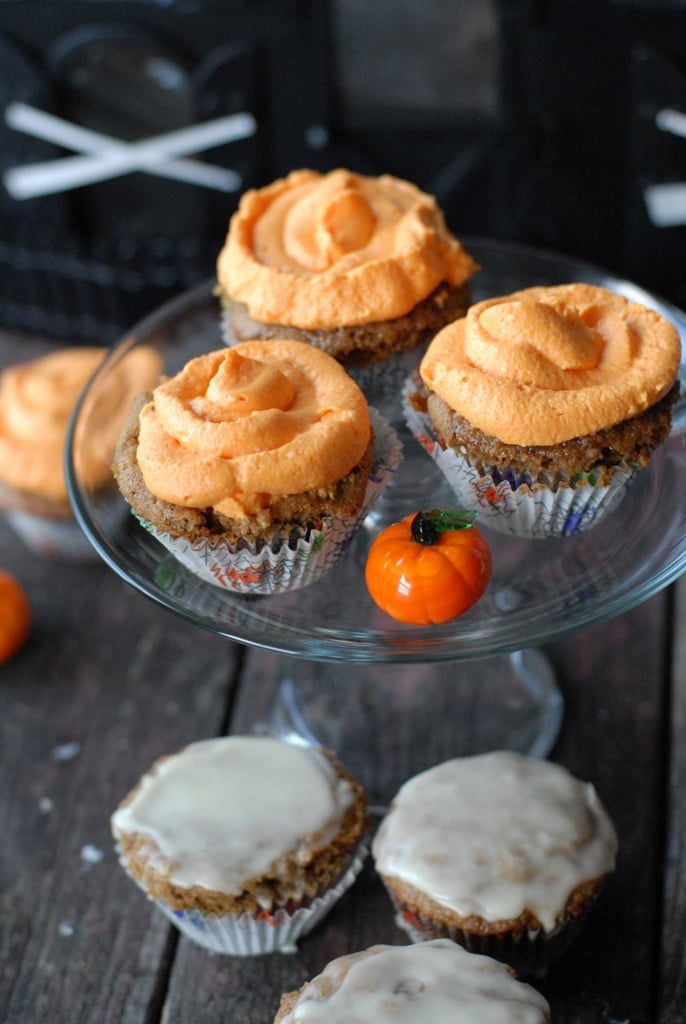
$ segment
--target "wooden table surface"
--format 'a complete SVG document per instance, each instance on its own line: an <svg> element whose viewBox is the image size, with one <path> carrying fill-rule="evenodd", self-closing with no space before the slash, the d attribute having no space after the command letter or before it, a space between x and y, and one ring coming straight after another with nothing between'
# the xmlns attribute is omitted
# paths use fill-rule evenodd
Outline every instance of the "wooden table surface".
<svg viewBox="0 0 686 1024"><path fill-rule="evenodd" d="M385 894L370 864L325 922L303 942L297 954L248 959L210 954L178 934L123 874L114 853L108 824L111 811L154 759L196 739L249 730L268 717L276 682L284 670L277 656L245 648L186 623L131 588L98 559L87 565L45 560L29 552L0 519L0 566L16 574L27 590L34 614L30 643L0 671L0 1022L15 1024L271 1024L281 992L298 986L335 956L380 942L403 943ZM550 757L595 784L617 827L621 846L617 867L582 935L538 986L550 1001L556 1024L681 1024L686 1021L686 656L681 625L686 622L686 588L678 582L620 618L546 646L566 704L563 725ZM364 780L405 769L411 740L383 716L346 751L348 766ZM0 368L50 348L48 341L0 333ZM455 675L453 737L457 745L471 727L457 668L444 667ZM421 738L421 755L430 763L447 755L431 732ZM287 658L286 670L297 676L299 661Z"/></svg>

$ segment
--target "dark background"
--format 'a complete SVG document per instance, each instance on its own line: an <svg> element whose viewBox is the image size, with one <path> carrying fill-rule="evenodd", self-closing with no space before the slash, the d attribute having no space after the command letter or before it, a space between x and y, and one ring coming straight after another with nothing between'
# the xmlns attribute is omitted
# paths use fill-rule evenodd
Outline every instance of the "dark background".
<svg viewBox="0 0 686 1024"><path fill-rule="evenodd" d="M254 137L197 154L199 159L238 171L243 188L263 185L297 167L347 167L368 175L388 172L410 179L437 197L455 234L514 240L565 253L602 265L686 307L686 222L658 226L649 217L644 191L650 185L686 181L686 139L659 129L655 117L663 108L686 114L686 0L477 0L154 0L55 2L0 0L0 176L10 167L71 155L67 151L8 127L3 116L8 104L18 100L120 139L138 139L243 110L253 114L259 127ZM238 195L137 173L56 195L17 201L0 182L0 324L73 340L112 341L154 306L210 276Z"/></svg>

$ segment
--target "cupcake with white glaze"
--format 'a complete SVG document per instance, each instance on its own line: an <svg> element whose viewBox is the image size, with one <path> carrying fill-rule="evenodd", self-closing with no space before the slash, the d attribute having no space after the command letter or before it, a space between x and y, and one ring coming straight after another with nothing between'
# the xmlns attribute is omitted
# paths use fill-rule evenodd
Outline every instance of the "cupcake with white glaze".
<svg viewBox="0 0 686 1024"><path fill-rule="evenodd" d="M438 939L423 944L403 946L380 945L340 957L327 964L321 973L299 989L283 996L274 1024L393 1024L475 1024L549 1024L550 1008L545 998L531 986L516 979L506 966L490 958L469 953L449 940Z"/></svg>
<svg viewBox="0 0 686 1024"><path fill-rule="evenodd" d="M273 340L248 342L193 358L179 373L139 397L119 438L112 467L119 489L143 525L185 566L210 584L241 594L273 594L309 585L329 570L348 549L360 522L391 478L402 456L396 432L368 404L360 388L334 358L300 341Z"/></svg>
<svg viewBox="0 0 686 1024"><path fill-rule="evenodd" d="M155 763L112 815L112 829L123 868L184 935L215 952L244 955L294 951L298 941L321 921L356 878L363 864L366 794L330 752L291 744L267 737L235 736L197 742Z"/></svg>
<svg viewBox="0 0 686 1024"><path fill-rule="evenodd" d="M462 506L480 511L480 524L511 534L529 537L561 537L583 532L603 520L617 505L636 475L670 434L671 410L679 395L680 338L676 327L657 312L601 287L576 283L547 287L534 287L501 297L487 299L472 306L465 318L443 329L430 344L417 373L405 384L403 402L408 426L445 475Z"/></svg>
<svg viewBox="0 0 686 1024"><path fill-rule="evenodd" d="M521 975L541 975L569 944L588 915L606 878L614 868L618 840L613 825L592 784L581 782L560 765L515 753L497 752L446 761L410 779L400 788L374 839L372 849L375 864L396 910L398 925L417 941L447 936L467 948L505 961Z"/></svg>

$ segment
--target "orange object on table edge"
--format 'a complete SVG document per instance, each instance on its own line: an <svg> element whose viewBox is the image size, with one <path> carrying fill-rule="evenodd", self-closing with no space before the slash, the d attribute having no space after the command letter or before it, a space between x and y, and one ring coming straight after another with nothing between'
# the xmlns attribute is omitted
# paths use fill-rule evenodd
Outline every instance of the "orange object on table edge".
<svg viewBox="0 0 686 1024"><path fill-rule="evenodd" d="M27 640L31 629L31 611L29 601L24 589L17 579L8 572L0 569L0 665L6 663L23 647Z"/></svg>

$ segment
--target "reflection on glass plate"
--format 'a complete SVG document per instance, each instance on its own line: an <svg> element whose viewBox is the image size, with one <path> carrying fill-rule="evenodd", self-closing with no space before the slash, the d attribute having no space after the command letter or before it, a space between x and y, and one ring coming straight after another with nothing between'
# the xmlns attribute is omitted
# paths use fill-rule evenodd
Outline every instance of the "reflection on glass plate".
<svg viewBox="0 0 686 1024"><path fill-rule="evenodd" d="M486 596L463 617L442 626L417 628L396 624L374 606L367 594L362 574L368 545L382 526L418 508L452 503L442 476L409 433L404 434L405 459L378 507L359 532L349 553L324 579L292 594L252 597L229 594L195 577L146 532L128 510L115 485L93 489L78 468L94 453L103 458L104 412L111 407L113 380L143 346L160 357L166 374L176 373L191 357L221 346L220 309L209 282L154 313L112 351L89 385L72 420L67 470L71 497L79 523L100 555L128 582L164 606L200 626L245 643L321 661L387 662L464 660L532 647L623 613L675 580L686 569L686 415L683 400L677 411L673 433L646 471L641 472L618 508L606 520L584 534L557 540L526 540L502 535L483 527L493 552L494 576ZM482 268L474 282L475 300L533 285L585 281L611 288L672 318L686 343L686 316L635 285L583 263L528 248L477 239L464 240ZM372 374L367 395L374 404L376 383ZM388 416L387 373L382 404ZM407 372L406 358L399 367L399 376Z"/></svg>

